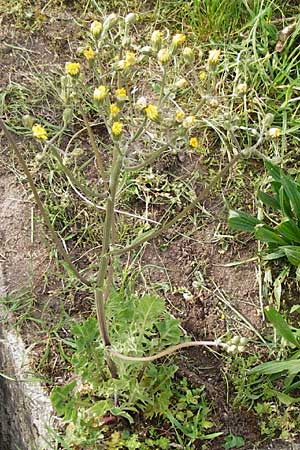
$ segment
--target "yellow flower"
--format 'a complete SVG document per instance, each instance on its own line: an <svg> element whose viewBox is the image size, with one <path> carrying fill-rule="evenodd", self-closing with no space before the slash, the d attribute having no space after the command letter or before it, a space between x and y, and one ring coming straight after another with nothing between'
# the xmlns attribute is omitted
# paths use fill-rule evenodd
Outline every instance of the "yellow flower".
<svg viewBox="0 0 300 450"><path fill-rule="evenodd" d="M78 63L71 62L67 62L65 67L66 69L67 74L74 77L78 76L80 72L80 64Z"/></svg>
<svg viewBox="0 0 300 450"><path fill-rule="evenodd" d="M132 65L136 62L136 58L134 53L129 51L127 51L125 55L125 61L126 67L128 67Z"/></svg>
<svg viewBox="0 0 300 450"><path fill-rule="evenodd" d="M108 89L104 85L100 85L99 87L94 90L93 98L97 101L101 101L105 98L108 93Z"/></svg>
<svg viewBox="0 0 300 450"><path fill-rule="evenodd" d="M47 133L45 129L42 125L38 124L34 124L32 127L32 132L34 137L40 140L47 140L48 138L48 137Z"/></svg>
<svg viewBox="0 0 300 450"><path fill-rule="evenodd" d="M195 126L196 120L195 116L191 115L193 116L188 116L184 119L183 124L183 125L185 128L189 128L193 126L194 124Z"/></svg>
<svg viewBox="0 0 300 450"><path fill-rule="evenodd" d="M159 115L157 106L150 104L145 108L145 112L148 118L152 121L154 121L158 119Z"/></svg>
<svg viewBox="0 0 300 450"><path fill-rule="evenodd" d="M268 131L268 136L272 139L276 139L280 137L281 133L281 129L279 128L273 127L275 128L270 128Z"/></svg>
<svg viewBox="0 0 300 450"><path fill-rule="evenodd" d="M180 123L181 122L182 122L185 117L185 113L182 111L177 111L175 115L175 117L176 121Z"/></svg>
<svg viewBox="0 0 300 450"><path fill-rule="evenodd" d="M199 73L199 78L202 82L203 81L205 80L207 75L206 72L202 71Z"/></svg>
<svg viewBox="0 0 300 450"><path fill-rule="evenodd" d="M113 117L117 116L120 111L120 109L117 105L113 103L113 104L110 105L110 111L111 117Z"/></svg>
<svg viewBox="0 0 300 450"><path fill-rule="evenodd" d="M172 44L176 47L183 44L185 42L186 38L186 36L184 34L178 33L174 35L172 39Z"/></svg>
<svg viewBox="0 0 300 450"><path fill-rule="evenodd" d="M186 79L184 78L182 78L178 80L175 84L176 87L180 89L182 89L187 86L188 83Z"/></svg>
<svg viewBox="0 0 300 450"><path fill-rule="evenodd" d="M198 139L195 137L191 137L189 141L189 145L193 148L197 148L199 144Z"/></svg>
<svg viewBox="0 0 300 450"><path fill-rule="evenodd" d="M210 65L215 65L217 64L220 57L221 51L220 49L209 50L208 63Z"/></svg>
<svg viewBox="0 0 300 450"><path fill-rule="evenodd" d="M126 89L124 88L120 88L115 91L115 95L118 101L126 101L128 99Z"/></svg>
<svg viewBox="0 0 300 450"><path fill-rule="evenodd" d="M122 134L123 128L123 124L120 122L114 122L112 126L112 134L115 136L120 136Z"/></svg>
<svg viewBox="0 0 300 450"><path fill-rule="evenodd" d="M83 54L88 61L92 61L95 57L95 53L93 49L91 47L87 47L87 48L83 50Z"/></svg>
<svg viewBox="0 0 300 450"><path fill-rule="evenodd" d="M163 48L158 52L157 57L159 62L163 64L168 62L170 60L171 56L170 52L167 48Z"/></svg>
<svg viewBox="0 0 300 450"><path fill-rule="evenodd" d="M151 43L155 45L160 44L162 40L163 34L161 31L157 30L153 31L153 32L151 36L151 40L150 38Z"/></svg>
<svg viewBox="0 0 300 450"><path fill-rule="evenodd" d="M90 29L91 33L95 36L97 36L101 33L103 26L102 28L102 23L98 21L93 21L90 27Z"/></svg>

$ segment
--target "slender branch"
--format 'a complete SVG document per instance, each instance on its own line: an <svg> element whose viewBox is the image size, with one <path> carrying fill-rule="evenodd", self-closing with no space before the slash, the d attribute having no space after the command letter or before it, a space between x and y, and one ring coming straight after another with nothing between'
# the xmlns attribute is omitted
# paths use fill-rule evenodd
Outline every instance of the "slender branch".
<svg viewBox="0 0 300 450"><path fill-rule="evenodd" d="M46 225L50 233L51 237L63 259L70 270L82 283L88 286L92 286L91 285L90 281L85 278L77 269L72 262L69 255L65 249L62 243L60 238L55 231L52 225L49 217L44 207L39 195L28 167L21 153L18 148L17 144L12 134L8 130L3 120L0 117L0 127L4 133L10 145L14 150L16 154L20 164L26 176L34 197L36 203Z"/></svg>
<svg viewBox="0 0 300 450"><path fill-rule="evenodd" d="M50 146L52 152L57 160L61 168L65 174L71 184L80 189L81 189L84 194L92 196L94 198L100 199L104 198L104 195L92 191L81 183L73 174L71 170L63 163L63 159L61 157L58 151L54 145Z"/></svg>
<svg viewBox="0 0 300 450"><path fill-rule="evenodd" d="M110 254L114 256L118 256L128 252L134 249L138 246L145 242L150 240L156 238L183 218L201 201L205 199L208 195L212 189L223 176L228 173L233 166L243 157L249 157L253 151L255 153L257 148L261 143L263 139L263 134L261 134L256 144L251 147L246 148L240 153L234 156L230 162L228 162L226 166L215 175L209 183L206 188L203 189L197 197L178 214L174 218L162 225L157 229L152 232L145 233L145 235L126 247L122 249L118 249L112 250Z"/></svg>
<svg viewBox="0 0 300 450"><path fill-rule="evenodd" d="M101 176L106 190L108 190L108 185L107 183L105 170L101 155L96 143L95 139L94 134L90 125L87 117L82 107L80 111L83 118L85 126L87 130L92 148L95 154L97 166L100 174Z"/></svg>
<svg viewBox="0 0 300 450"><path fill-rule="evenodd" d="M227 344L216 341L194 341L192 342L186 342L171 346L155 355L150 356L146 357L136 357L124 355L115 350L111 348L108 349L110 353L114 356L118 358L126 361L139 362L150 362L172 354L181 349L186 348L200 346L205 346L226 347Z"/></svg>

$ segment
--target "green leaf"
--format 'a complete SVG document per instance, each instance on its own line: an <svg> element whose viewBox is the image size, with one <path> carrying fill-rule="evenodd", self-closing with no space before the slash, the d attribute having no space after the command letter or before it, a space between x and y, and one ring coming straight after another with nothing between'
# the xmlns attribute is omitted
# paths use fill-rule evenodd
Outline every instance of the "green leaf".
<svg viewBox="0 0 300 450"><path fill-rule="evenodd" d="M271 322L274 327L279 335L292 344L297 347L299 347L299 344L293 332L281 314L272 307L268 307L265 311L267 319Z"/></svg>
<svg viewBox="0 0 300 450"><path fill-rule="evenodd" d="M255 228L255 226L261 223L259 220L245 212L241 211L236 211L230 210L229 212L229 216L228 220L230 227L239 231L241 231L254 232Z"/></svg>
<svg viewBox="0 0 300 450"><path fill-rule="evenodd" d="M274 181L281 182L281 175L282 171L279 167L274 165L269 161L265 160L265 166L267 170L273 179Z"/></svg>
<svg viewBox="0 0 300 450"><path fill-rule="evenodd" d="M242 436L236 436L230 433L228 436L226 436L224 444L224 448L225 450L229 450L234 448L238 448L242 447L245 443L245 442Z"/></svg>
<svg viewBox="0 0 300 450"><path fill-rule="evenodd" d="M249 371L251 374L256 373L268 375L279 373L286 371L288 371L289 374L294 375L298 374L300 371L300 360L289 360L287 361L272 361L264 363L261 364L253 368Z"/></svg>
<svg viewBox="0 0 300 450"><path fill-rule="evenodd" d="M296 182L293 181L289 176L285 175L283 176L282 177L282 184L291 204L294 212L298 220L300 220L300 196L299 187Z"/></svg>
<svg viewBox="0 0 300 450"><path fill-rule="evenodd" d="M107 413L111 411L113 405L111 400L101 400L94 403L93 406L86 411L89 417L95 417L100 418L104 417Z"/></svg>
<svg viewBox="0 0 300 450"><path fill-rule="evenodd" d="M270 389L270 393L277 397L280 402L287 406L289 406L294 403L299 402L300 398L300 397L292 397L285 393L277 391L272 389L271 391Z"/></svg>
<svg viewBox="0 0 300 450"><path fill-rule="evenodd" d="M286 246L282 247L289 262L296 267L300 265L300 246Z"/></svg>
<svg viewBox="0 0 300 450"><path fill-rule="evenodd" d="M292 219L285 218L275 229L277 233L278 231L284 238L289 240L290 241L300 243L300 229Z"/></svg>
<svg viewBox="0 0 300 450"><path fill-rule="evenodd" d="M281 258L286 256L286 255L283 249L285 247L277 247L279 248L275 251L268 254L264 256L264 260L272 260Z"/></svg>
<svg viewBox="0 0 300 450"><path fill-rule="evenodd" d="M70 383L66 384L62 386L57 386L53 388L50 397L51 402L54 407L59 415L63 415L67 412L66 411L67 404L71 397L71 393L72 393L76 385L76 380L75 380Z"/></svg>
<svg viewBox="0 0 300 450"><path fill-rule="evenodd" d="M134 420L132 416L126 411L120 407L112 407L110 410L113 415L122 417L126 419L127 419L130 424L134 423ZM134 408L132 408L130 409L134 412L136 412L138 411Z"/></svg>
<svg viewBox="0 0 300 450"><path fill-rule="evenodd" d="M255 237L262 242L270 243L274 243L278 245L282 245L283 246L290 243L281 237L275 232L269 229L263 224L260 224L256 226L255 231Z"/></svg>
<svg viewBox="0 0 300 450"><path fill-rule="evenodd" d="M272 208L276 210L280 210L281 209L279 201L273 196L270 195L263 192L264 191L259 191L258 194L258 199L262 201L263 204Z"/></svg>
<svg viewBox="0 0 300 450"><path fill-rule="evenodd" d="M280 207L282 214L290 218L294 217L293 216L290 203L289 198L286 193L282 185L279 190L279 197Z"/></svg>

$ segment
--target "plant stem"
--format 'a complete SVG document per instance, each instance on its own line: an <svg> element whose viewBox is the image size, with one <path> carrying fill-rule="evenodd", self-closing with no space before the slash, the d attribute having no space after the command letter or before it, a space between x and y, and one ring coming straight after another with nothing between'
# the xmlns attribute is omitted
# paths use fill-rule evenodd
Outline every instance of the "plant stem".
<svg viewBox="0 0 300 450"><path fill-rule="evenodd" d="M50 233L51 237L57 248L71 272L84 284L91 287L91 282L84 277L77 269L72 262L69 255L63 246L59 236L58 236L53 227L47 212L46 211L41 200L28 167L21 153L18 148L17 144L12 134L8 130L3 120L0 117L0 127L3 131L10 145L14 150L16 154L20 164L26 176L34 197L36 203L46 225Z"/></svg>
<svg viewBox="0 0 300 450"><path fill-rule="evenodd" d="M115 144L113 161L110 180L109 193L109 197L107 198L106 209L106 213L103 232L102 248L95 292L95 299L98 323L100 332L105 346L107 347L111 345L108 330L107 323L105 318L104 299L105 294L104 285L108 270L109 258L109 247L111 243L112 231L114 224L114 210L116 194L123 160L123 157L120 153L117 146ZM117 378L117 371L114 363L109 356L107 359L107 363L113 378Z"/></svg>
<svg viewBox="0 0 300 450"><path fill-rule="evenodd" d="M205 346L226 347L227 344L216 341L194 341L192 342L186 342L175 345L168 348L154 355L146 357L136 357L124 355L111 348L109 350L112 355L118 358L126 361L139 362L149 362L154 361L163 357L170 355L183 348L186 348L198 346Z"/></svg>

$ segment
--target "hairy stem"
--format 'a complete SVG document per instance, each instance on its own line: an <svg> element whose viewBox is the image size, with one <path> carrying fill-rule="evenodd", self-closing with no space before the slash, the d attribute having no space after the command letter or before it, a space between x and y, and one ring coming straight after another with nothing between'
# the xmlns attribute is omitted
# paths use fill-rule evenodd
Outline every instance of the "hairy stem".
<svg viewBox="0 0 300 450"><path fill-rule="evenodd" d="M112 231L114 224L114 210L116 194L123 160L123 158L119 151L117 146L115 145L113 162L110 180L109 195L106 205L106 213L103 232L102 248L101 252L99 268L97 278L97 286L95 290L95 299L98 323L103 342L106 347L111 345L108 330L107 323L105 317L105 311L104 307L105 299L105 290L104 286L108 271L109 259L109 247L111 243L112 235ZM112 377L117 378L117 372L116 367L111 358L107 357L107 361Z"/></svg>
<svg viewBox="0 0 300 450"><path fill-rule="evenodd" d="M186 348L198 346L207 346L222 347L226 347L227 344L216 341L194 341L192 342L186 342L175 345L168 348L154 355L146 357L136 357L124 355L111 348L110 347L109 351L112 355L118 358L126 361L139 362L151 362L156 360L170 355L181 349Z"/></svg>

